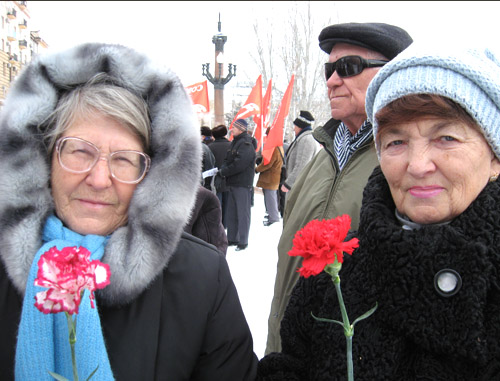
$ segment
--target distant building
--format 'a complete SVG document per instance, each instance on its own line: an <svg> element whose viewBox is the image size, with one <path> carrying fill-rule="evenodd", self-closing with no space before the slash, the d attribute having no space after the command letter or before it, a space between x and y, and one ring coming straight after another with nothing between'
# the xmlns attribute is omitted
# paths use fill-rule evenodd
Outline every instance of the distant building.
<svg viewBox="0 0 500 381"><path fill-rule="evenodd" d="M27 1L0 1L0 87L0 107L1 107L11 84L19 74L22 68L34 58L38 54L48 48L47 44L40 36L38 31L32 30L30 17L28 9Z"/></svg>

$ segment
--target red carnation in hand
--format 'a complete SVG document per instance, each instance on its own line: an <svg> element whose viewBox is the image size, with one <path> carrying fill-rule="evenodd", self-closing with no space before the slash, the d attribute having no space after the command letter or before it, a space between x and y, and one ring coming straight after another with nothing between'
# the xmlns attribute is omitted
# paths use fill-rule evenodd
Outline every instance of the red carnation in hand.
<svg viewBox="0 0 500 381"><path fill-rule="evenodd" d="M343 215L334 219L324 220L312 220L296 233L293 240L293 248L287 253L291 256L299 256L303 257L302 267L297 271L306 278L312 275L318 275L328 265L334 263L336 259L339 263L343 263L343 252L350 254L359 246L357 237L345 242L344 241L351 226L351 219L349 215Z"/></svg>
<svg viewBox="0 0 500 381"><path fill-rule="evenodd" d="M66 247L59 251L56 247L52 247L39 258L38 265L38 272L35 281L35 285L48 288L48 290L37 293L35 297L36 300L35 305L37 309L46 314L65 311L71 314L77 314L84 289L88 289L90 293L91 306L94 307L93 299L95 290L105 288L110 282L110 270L108 265L104 264L97 260L90 261L90 252L84 247Z"/></svg>
<svg viewBox="0 0 500 381"><path fill-rule="evenodd" d="M354 325L367 318L373 314L379 305L377 303L372 309L360 316L351 324L347 312L341 291L339 272L341 270L343 259L343 252L350 254L359 246L359 241L356 237L346 242L344 242L350 228L351 220L350 215L343 215L334 219L326 220L312 220L296 233L293 242L293 248L287 253L291 256L299 256L303 257L303 266L297 271L306 278L312 275L317 275L323 270L331 276L337 295L342 318L342 322L336 320L324 318L318 318L311 312L312 317L318 321L336 323L343 327L346 343L347 371L348 381L354 381L352 354L352 340L354 333Z"/></svg>

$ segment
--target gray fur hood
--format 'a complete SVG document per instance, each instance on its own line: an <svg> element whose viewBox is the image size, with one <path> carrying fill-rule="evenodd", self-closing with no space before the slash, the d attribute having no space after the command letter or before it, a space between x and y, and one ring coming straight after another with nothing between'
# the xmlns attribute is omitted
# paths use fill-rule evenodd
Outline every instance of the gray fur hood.
<svg viewBox="0 0 500 381"><path fill-rule="evenodd" d="M34 255L42 245L41 236L45 219L55 212L49 187L50 162L38 127L53 110L62 91L85 82L99 72L105 72L119 85L141 95L148 103L151 120L151 168L145 179L137 186L130 205L128 224L116 230L110 237L102 261L110 265L112 273L111 284L100 292L100 301L110 305L126 303L137 297L167 265L174 253L194 203L201 170L201 148L198 125L191 101L178 77L170 70L154 65L147 57L123 46L92 43L78 46L69 50L40 56L25 67L10 90L0 117L0 256L10 278L20 293L24 293L26 280Z"/></svg>

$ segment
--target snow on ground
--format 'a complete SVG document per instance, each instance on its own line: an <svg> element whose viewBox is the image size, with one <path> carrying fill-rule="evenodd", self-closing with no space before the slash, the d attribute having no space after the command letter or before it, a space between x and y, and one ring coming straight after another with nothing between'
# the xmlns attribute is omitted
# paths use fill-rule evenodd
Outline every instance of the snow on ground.
<svg viewBox="0 0 500 381"><path fill-rule="evenodd" d="M226 258L248 323L253 337L254 351L259 359L263 357L266 345L267 335L267 323L273 294L278 254L277 246L282 230L282 220L267 227L263 225L265 212L264 199L259 187L255 188L254 203L251 213L251 224L248 249L241 251L235 251L235 246L228 247Z"/></svg>

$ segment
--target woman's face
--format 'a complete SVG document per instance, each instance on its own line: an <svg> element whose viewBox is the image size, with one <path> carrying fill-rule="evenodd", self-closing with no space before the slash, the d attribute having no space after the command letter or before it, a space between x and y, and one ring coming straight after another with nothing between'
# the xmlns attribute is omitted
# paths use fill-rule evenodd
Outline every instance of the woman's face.
<svg viewBox="0 0 500 381"><path fill-rule="evenodd" d="M438 223L448 221L461 214L476 198L489 181L490 176L500 172L500 164L482 135L477 129L460 122L438 119L422 119L393 127L382 128L379 132L380 156L381 168L387 180L398 211L415 222L422 224Z"/></svg>
<svg viewBox="0 0 500 381"><path fill-rule="evenodd" d="M80 234L108 235L128 222L128 209L132 196L137 184L126 184L118 181L112 177L106 160L99 160L89 172L81 174L76 174L63 169L58 160L55 149L52 159L51 186L57 215L68 228ZM140 140L129 129L110 118L98 114L87 120L79 120L64 132L63 137L78 137L94 144L101 150L101 157L115 151L122 150L143 150Z"/></svg>

